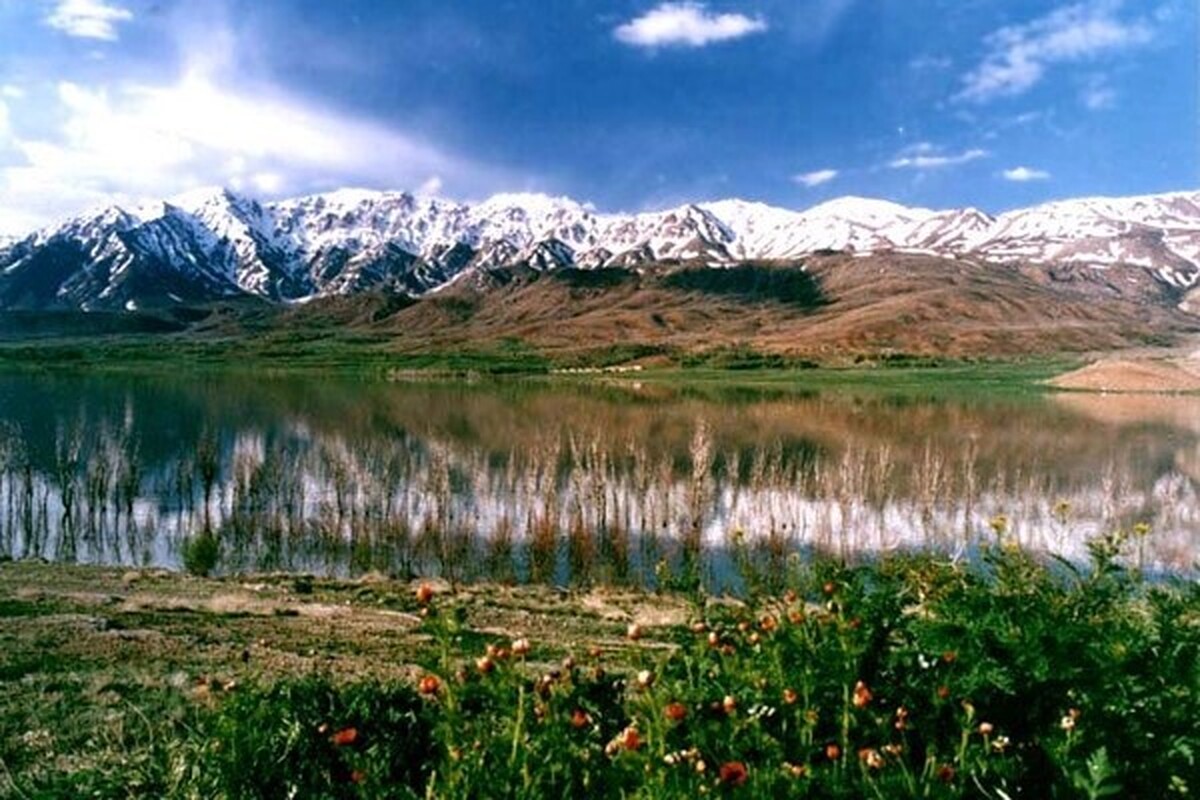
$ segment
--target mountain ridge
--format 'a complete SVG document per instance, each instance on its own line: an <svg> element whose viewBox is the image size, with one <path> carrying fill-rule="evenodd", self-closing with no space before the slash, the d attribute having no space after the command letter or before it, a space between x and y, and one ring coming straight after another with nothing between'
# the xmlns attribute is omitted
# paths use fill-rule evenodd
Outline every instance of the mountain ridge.
<svg viewBox="0 0 1200 800"><path fill-rule="evenodd" d="M814 254L837 252L858 256L895 252L951 259L968 258L1000 266L1041 265L1107 269L1117 265L1142 269L1173 290L1184 310L1200 310L1200 191L1053 201L992 216L975 208L934 210L863 197L839 197L801 211L738 199L691 203L664 210L631 214L603 213L569 198L532 194L500 194L474 205L404 192L349 189L268 202L222 189L208 188L135 210L112 206L0 243L0 309L133 310L144 306L247 296L282 304L375 290L419 297L452 284L461 273L520 265L536 270L630 268L665 262L727 267L750 261L799 261Z"/></svg>

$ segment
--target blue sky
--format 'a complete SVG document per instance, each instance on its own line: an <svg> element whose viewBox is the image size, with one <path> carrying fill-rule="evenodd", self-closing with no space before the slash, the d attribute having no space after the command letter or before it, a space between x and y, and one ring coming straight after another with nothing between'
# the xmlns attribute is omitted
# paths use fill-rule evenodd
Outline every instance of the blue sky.
<svg viewBox="0 0 1200 800"><path fill-rule="evenodd" d="M973 205L993 212L1054 198L1188 189L1200 186L1197 5L1191 0L715 0L700 2L645 0L512 2L504 0L246 0L0 0L0 233L19 230L92 205L168 196L201 186L224 185L265 198L345 186L412 189L472 201L503 190L567 194L605 210L641 210L722 197L741 197L799 209L839 195L857 194L934 207Z"/></svg>

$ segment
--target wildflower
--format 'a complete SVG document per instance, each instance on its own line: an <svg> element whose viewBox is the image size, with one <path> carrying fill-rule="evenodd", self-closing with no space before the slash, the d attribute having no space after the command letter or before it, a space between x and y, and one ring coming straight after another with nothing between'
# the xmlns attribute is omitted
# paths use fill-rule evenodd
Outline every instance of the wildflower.
<svg viewBox="0 0 1200 800"><path fill-rule="evenodd" d="M827 759L831 761L838 761L841 757L841 749L839 745L835 743L828 743L825 748L824 753Z"/></svg>
<svg viewBox="0 0 1200 800"><path fill-rule="evenodd" d="M727 715L732 715L736 710L738 705L736 699L731 695L727 695L722 699L721 707Z"/></svg>
<svg viewBox="0 0 1200 800"><path fill-rule="evenodd" d="M1060 724L1062 730L1070 732L1075 728L1076 718L1068 714L1061 719Z"/></svg>
<svg viewBox="0 0 1200 800"><path fill-rule="evenodd" d="M836 585L832 582L825 582L823 585L822 590L825 595L830 596L834 594L836 590Z"/></svg>
<svg viewBox="0 0 1200 800"><path fill-rule="evenodd" d="M573 712L570 718L570 723L573 728L577 729L581 729L587 726L591 723L591 718L589 714L582 709L576 708Z"/></svg>
<svg viewBox="0 0 1200 800"><path fill-rule="evenodd" d="M885 763L883 758L879 751L873 748L861 748L858 752L859 760L870 769L882 769Z"/></svg>
<svg viewBox="0 0 1200 800"><path fill-rule="evenodd" d="M694 768L698 774L703 774L706 770L707 766L703 759L700 759L695 762Z"/></svg>
<svg viewBox="0 0 1200 800"><path fill-rule="evenodd" d="M802 624L805 620L805 616L804 612L798 609L789 611L788 616L789 621L796 626Z"/></svg>
<svg viewBox="0 0 1200 800"><path fill-rule="evenodd" d="M899 757L903 751L902 745L895 743L890 743L883 746L882 751L888 755L894 757Z"/></svg>
<svg viewBox="0 0 1200 800"><path fill-rule="evenodd" d="M692 624L691 629L694 633L699 634L703 633L707 631L707 627L706 622L700 621Z"/></svg>
<svg viewBox="0 0 1200 800"><path fill-rule="evenodd" d="M598 646L593 646L589 648L588 653L589 657L593 659L597 659L601 657L603 653L603 649Z"/></svg>
<svg viewBox="0 0 1200 800"><path fill-rule="evenodd" d="M950 691L948 687L944 685L940 685L936 691L938 698L943 699L943 700L949 698L950 694Z"/></svg>
<svg viewBox="0 0 1200 800"><path fill-rule="evenodd" d="M707 642L710 647L715 648L719 646L720 642L720 636L714 631L709 633L707 638Z"/></svg>
<svg viewBox="0 0 1200 800"><path fill-rule="evenodd" d="M531 644L527 638L520 638L513 641L511 647L513 654L519 657L523 657L528 654L531 648Z"/></svg>
<svg viewBox="0 0 1200 800"><path fill-rule="evenodd" d="M784 598L785 602L790 604L796 602L798 598L797 593L793 589L789 589L784 593Z"/></svg>
<svg viewBox="0 0 1200 800"><path fill-rule="evenodd" d="M989 722L984 721L979 724L978 729L979 734L986 737L991 735L994 730L994 726Z"/></svg>
<svg viewBox="0 0 1200 800"><path fill-rule="evenodd" d="M948 784L953 782L956 776L956 771L953 766L946 764L939 765L937 772L937 778L944 783Z"/></svg>
<svg viewBox="0 0 1200 800"><path fill-rule="evenodd" d="M907 728L907 721L909 714L909 712L905 706L899 706L896 710L895 715L896 719L894 725L895 729L902 731Z"/></svg>
<svg viewBox="0 0 1200 800"><path fill-rule="evenodd" d="M741 786L748 780L748 771L746 766L743 762L737 761L731 761L721 765L719 769L719 780L721 784L731 786Z"/></svg>
<svg viewBox="0 0 1200 800"><path fill-rule="evenodd" d="M945 650L941 656L941 660L946 664L950 664L954 663L957 659L957 653L952 650Z"/></svg>
<svg viewBox="0 0 1200 800"><path fill-rule="evenodd" d="M640 734L635 726L631 725L626 728L610 743L609 747L615 752L622 749L629 751L634 751L640 748L641 744Z"/></svg>
<svg viewBox="0 0 1200 800"><path fill-rule="evenodd" d="M329 739L332 745L336 747L344 747L354 744L358 738L358 732L356 728L352 727L348 727L335 732Z"/></svg>
<svg viewBox="0 0 1200 800"><path fill-rule="evenodd" d="M1010 737L1003 735L996 738L992 743L992 749L997 752L1000 753L1004 752L1009 746L1011 743Z"/></svg>
<svg viewBox="0 0 1200 800"><path fill-rule="evenodd" d="M1007 516L1000 514L993 517L989 522L989 526L996 535L1002 535L1008 530L1009 522Z"/></svg>
<svg viewBox="0 0 1200 800"><path fill-rule="evenodd" d="M686 718L688 712L687 708L684 704L677 702L673 702L664 707L664 714L667 719L673 722L680 722Z"/></svg>
<svg viewBox="0 0 1200 800"><path fill-rule="evenodd" d="M721 647L720 651L722 655L726 656L730 656L734 654L736 650L733 644L727 643Z"/></svg>
<svg viewBox="0 0 1200 800"><path fill-rule="evenodd" d="M366 778L365 772L358 770L353 770L350 774L349 778L351 783L356 784L361 784L365 782Z"/></svg>
<svg viewBox="0 0 1200 800"><path fill-rule="evenodd" d="M627 629L627 638L631 641L637 641L641 639L644 633L642 626L636 623L631 623Z"/></svg>
<svg viewBox="0 0 1200 800"><path fill-rule="evenodd" d="M642 670L637 674L636 679L637 685L642 689L647 689L651 687L655 681L655 674L649 670Z"/></svg>
<svg viewBox="0 0 1200 800"><path fill-rule="evenodd" d="M421 583L415 590L415 598L419 605L426 606L434 599L435 591L431 585L427 583Z"/></svg>
<svg viewBox="0 0 1200 800"><path fill-rule="evenodd" d="M808 776L808 767L804 764L795 764L788 762L784 762L783 767L786 772L793 778L802 778Z"/></svg>
<svg viewBox="0 0 1200 800"><path fill-rule="evenodd" d="M1145 538L1151 531L1151 526L1145 522L1139 522L1134 525L1133 530L1134 535L1139 538Z"/></svg>
<svg viewBox="0 0 1200 800"><path fill-rule="evenodd" d="M743 620L738 622L737 626L737 630L742 633L746 633L750 628L750 622Z"/></svg>
<svg viewBox="0 0 1200 800"><path fill-rule="evenodd" d="M853 704L857 709L862 709L868 706L873 698L873 695L865 683L861 680L856 683L853 693Z"/></svg>
<svg viewBox="0 0 1200 800"><path fill-rule="evenodd" d="M755 646L759 644L761 640L760 635L756 632L750 634L748 638L748 642L751 646Z"/></svg>
<svg viewBox="0 0 1200 800"><path fill-rule="evenodd" d="M568 656L563 659L562 664L562 668L566 671L570 672L575 668L576 664L575 660L572 656Z"/></svg>
<svg viewBox="0 0 1200 800"><path fill-rule="evenodd" d="M815 726L819 719L819 712L815 709L809 709L805 711L804 717L806 722L811 726Z"/></svg>
<svg viewBox="0 0 1200 800"><path fill-rule="evenodd" d="M783 692L783 702L787 705L792 705L796 703L798 699L797 693L792 688L786 688Z"/></svg>
<svg viewBox="0 0 1200 800"><path fill-rule="evenodd" d="M421 695L432 696L437 695L440 689L440 681L435 675L426 675L419 680L418 688Z"/></svg>

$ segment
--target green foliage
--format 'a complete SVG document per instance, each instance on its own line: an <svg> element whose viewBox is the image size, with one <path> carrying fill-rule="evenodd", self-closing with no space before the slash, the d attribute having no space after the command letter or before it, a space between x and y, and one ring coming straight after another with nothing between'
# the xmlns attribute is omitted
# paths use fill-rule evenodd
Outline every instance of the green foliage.
<svg viewBox="0 0 1200 800"><path fill-rule="evenodd" d="M326 678L308 677L260 691L236 692L201 726L186 760L184 795L246 799L297 797L313 798L416 797L427 780L434 753L430 725L415 691L405 685L356 684L338 688Z"/></svg>
<svg viewBox="0 0 1200 800"><path fill-rule="evenodd" d="M614 667L598 649L556 665L548 643L482 641L465 624L465 608L453 604L427 609L422 628L434 644L421 670L421 701L405 689L302 683L234 697L203 735L213 744L193 750L192 773L218 777L206 787L220 796L258 797L265 787L295 786L298 796L559 798L568 796L662 798L715 796L836 798L1087 797L1185 795L1196 788L1195 743L1200 732L1200 625L1197 587L1147 584L1117 566L1107 545L1097 544L1095 568L1063 571L1047 567L1004 540L1002 532L977 565L949 564L927 557L894 558L872 565L789 561L786 592L758 593L749 605L698 602L688 624L657 632L669 647L645 645L637 631L630 660ZM313 732L320 723L355 726L367 749L342 752ZM362 776L351 792L343 779L354 769Z"/></svg>
<svg viewBox="0 0 1200 800"><path fill-rule="evenodd" d="M184 544L182 554L183 565L185 570L192 575L203 577L210 576L220 561L220 545L216 536L209 532L203 532L187 540Z"/></svg>

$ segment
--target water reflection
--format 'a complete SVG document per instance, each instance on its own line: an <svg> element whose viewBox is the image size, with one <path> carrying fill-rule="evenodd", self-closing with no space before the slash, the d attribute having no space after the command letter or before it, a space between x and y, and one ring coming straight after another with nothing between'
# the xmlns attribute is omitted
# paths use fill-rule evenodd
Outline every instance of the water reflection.
<svg viewBox="0 0 1200 800"><path fill-rule="evenodd" d="M1152 527L1137 556L1147 568L1184 571L1194 567L1200 522L1200 399L1059 395L1043 398L920 398L879 395L718 393L588 385L402 385L324 380L254 380L214 376L186 379L0 376L0 554L19 558L179 567L185 543L208 530L220 545L219 568L353 574L368 570L560 582L721 582L733 564L777 574L789 554L812 548L846 555L925 547L964 557L993 534L995 518L1004 516L1006 534L1031 547L1080 559L1088 536L1144 521Z"/></svg>

